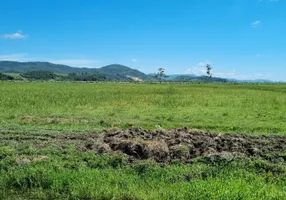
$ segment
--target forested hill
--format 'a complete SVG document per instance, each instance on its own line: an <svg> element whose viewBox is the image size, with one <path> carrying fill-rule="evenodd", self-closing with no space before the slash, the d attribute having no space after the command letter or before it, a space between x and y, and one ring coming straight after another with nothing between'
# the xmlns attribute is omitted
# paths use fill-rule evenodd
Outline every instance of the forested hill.
<svg viewBox="0 0 286 200"><path fill-rule="evenodd" d="M138 70L127 67L123 65L116 64L112 64L104 67L98 68L97 71L98 73L103 75L111 79L119 79L126 78L126 77L132 80L138 81L149 80L151 79L151 77L143 73Z"/></svg>
<svg viewBox="0 0 286 200"><path fill-rule="evenodd" d="M90 72L91 70L92 69L84 68L78 68L72 67L65 65L55 64L47 62L26 62L6 61L0 61L0 72L11 73L23 73L33 71L40 71L38 70L47 71L51 71L55 73L59 73L66 74L76 72Z"/></svg>
<svg viewBox="0 0 286 200"><path fill-rule="evenodd" d="M134 80L138 81L149 80L151 77L137 70L128 67L123 65L115 64L110 65L99 68L80 68L72 67L65 65L55 64L47 62L27 62L5 61L0 61L0 72L5 73L24 73L34 71L50 71L56 73L64 74L75 73L82 73L99 74L105 76L107 80Z"/></svg>

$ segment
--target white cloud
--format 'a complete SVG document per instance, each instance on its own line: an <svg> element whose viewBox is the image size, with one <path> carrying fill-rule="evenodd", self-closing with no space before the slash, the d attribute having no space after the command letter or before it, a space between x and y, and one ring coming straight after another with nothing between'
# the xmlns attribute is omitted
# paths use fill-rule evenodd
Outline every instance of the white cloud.
<svg viewBox="0 0 286 200"><path fill-rule="evenodd" d="M137 63L137 59L132 59L131 61L135 63L136 61Z"/></svg>
<svg viewBox="0 0 286 200"><path fill-rule="evenodd" d="M255 28L256 27L261 24L261 21L256 21L252 23L251 26Z"/></svg>
<svg viewBox="0 0 286 200"><path fill-rule="evenodd" d="M224 78L241 80L245 80L264 79L273 79L272 75L268 74L263 74L259 72L255 73L250 73L248 74L244 73L240 73L234 68L232 68L232 69L224 71L220 71L212 70L213 77L217 77ZM200 62L195 66L187 69L182 73L185 74L194 74L198 76L202 76L206 75L206 71L205 64L208 64L205 62Z"/></svg>
<svg viewBox="0 0 286 200"><path fill-rule="evenodd" d="M271 79L271 77L270 75L266 75L258 72L259 73L247 74L242 74L235 71L237 70L233 69L232 71L228 72L217 72L213 73L213 76L216 77L227 78L231 79L246 80L263 79Z"/></svg>
<svg viewBox="0 0 286 200"><path fill-rule="evenodd" d="M206 73L206 65L210 63L207 61L203 61L205 62L200 62L196 65L198 66L196 66L186 69L184 73L182 74L190 74L201 75L205 75Z"/></svg>
<svg viewBox="0 0 286 200"><path fill-rule="evenodd" d="M254 28L258 27L261 23L262 22L258 20L258 21L253 22L253 23L250 25Z"/></svg>
<svg viewBox="0 0 286 200"><path fill-rule="evenodd" d="M22 31L17 31L19 32L9 34L5 34L1 36L5 39L12 39L10 40L19 39L24 39L28 37L28 35L23 34Z"/></svg>
<svg viewBox="0 0 286 200"><path fill-rule="evenodd" d="M265 74L258 72L256 73L244 74L236 72L236 71L234 68L232 71L228 72L219 72L213 73L214 78L215 77L218 77L232 79L245 80L249 80L262 79L273 80L273 78L271 74Z"/></svg>
<svg viewBox="0 0 286 200"><path fill-rule="evenodd" d="M236 73L235 68L233 71L227 72L217 72L213 73L214 78L215 77L228 78L236 78L240 76Z"/></svg>
<svg viewBox="0 0 286 200"><path fill-rule="evenodd" d="M202 75L206 75L206 65L211 63L207 61L202 61L204 62L200 62L197 64L198 65L187 69L182 73L185 74L191 74L200 75L198 76Z"/></svg>
<svg viewBox="0 0 286 200"><path fill-rule="evenodd" d="M224 72L217 72L213 71L213 77L230 78L236 78L241 77L241 76L237 74L235 69L232 69L232 71ZM186 70L185 71L183 74L194 74L198 76L201 76L206 75L206 68L204 67L192 67L194 68L190 68Z"/></svg>
<svg viewBox="0 0 286 200"><path fill-rule="evenodd" d="M206 72L205 68L201 67L191 67L193 68L189 68L185 70L183 74L190 74L201 75L205 75L206 73Z"/></svg>

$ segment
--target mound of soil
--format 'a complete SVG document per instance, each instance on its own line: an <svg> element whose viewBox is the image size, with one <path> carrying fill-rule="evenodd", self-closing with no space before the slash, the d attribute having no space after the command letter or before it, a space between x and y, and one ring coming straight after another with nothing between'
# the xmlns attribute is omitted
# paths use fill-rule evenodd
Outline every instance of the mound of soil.
<svg viewBox="0 0 286 200"><path fill-rule="evenodd" d="M280 154L286 152L286 137L272 136L252 136L237 134L217 134L196 130L189 130L188 128L184 128L165 130L159 130L149 131L138 128L133 128L126 130L110 130L97 134L81 135L80 138L75 138L83 141L81 144L81 149L86 151L91 150L95 150L101 153L123 153L129 156L130 161L138 159L142 160L151 158L158 162L170 162L176 160L180 160L184 162L191 162L194 158L202 156L212 158L219 157L231 160L237 157L262 157L271 154ZM281 158L286 159L285 155Z"/></svg>

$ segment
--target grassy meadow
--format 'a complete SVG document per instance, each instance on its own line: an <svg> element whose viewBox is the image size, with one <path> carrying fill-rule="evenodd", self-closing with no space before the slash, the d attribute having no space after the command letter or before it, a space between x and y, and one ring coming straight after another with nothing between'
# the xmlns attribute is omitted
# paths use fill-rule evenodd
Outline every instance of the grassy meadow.
<svg viewBox="0 0 286 200"><path fill-rule="evenodd" d="M227 133L282 134L286 132L286 85L267 85L241 84L237 85L227 84L128 84L60 83L37 83L0 83L0 130L31 131L76 131L99 130L116 127L125 129L131 126L142 127L147 129L184 127L184 126L217 132Z"/></svg>
<svg viewBox="0 0 286 200"><path fill-rule="evenodd" d="M286 152L272 157L268 156L264 159L247 158L230 161L224 159L212 160L202 157L194 159L192 163L184 164L177 162L170 164L161 164L151 160L141 160L130 163L124 154L103 154L93 151L80 151L76 146L76 142L72 139L66 142L64 135L92 133L106 129L114 128L125 129L133 126L151 130L185 127L200 129L218 133L244 133L252 135L286 135L286 84L163 84L99 83L64 83L36 82L24 83L0 82L0 199L119 199L123 200L140 199L240 199L272 199L281 200L286 199Z"/></svg>

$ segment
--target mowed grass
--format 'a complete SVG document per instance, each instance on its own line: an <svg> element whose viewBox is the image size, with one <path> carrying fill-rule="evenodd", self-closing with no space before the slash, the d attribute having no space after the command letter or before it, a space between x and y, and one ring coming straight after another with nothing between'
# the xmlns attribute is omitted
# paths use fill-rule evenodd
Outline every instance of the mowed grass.
<svg viewBox="0 0 286 200"><path fill-rule="evenodd" d="M141 84L91 83L14 83L0 82L0 130L29 131L51 131L83 131L100 130L110 128L118 128L125 129L131 126L141 127L147 129L184 127L184 126L217 132L260 134L286 134L286 84L280 84L198 84Z"/></svg>

